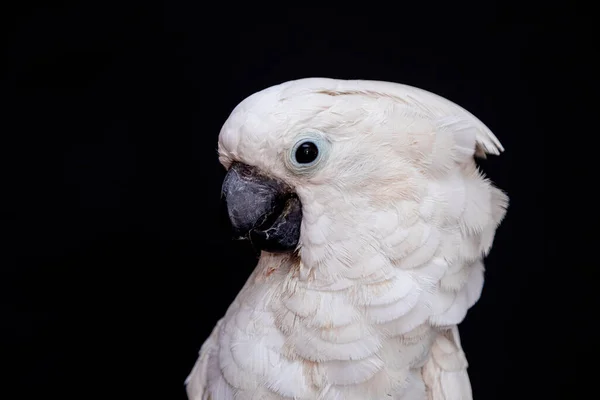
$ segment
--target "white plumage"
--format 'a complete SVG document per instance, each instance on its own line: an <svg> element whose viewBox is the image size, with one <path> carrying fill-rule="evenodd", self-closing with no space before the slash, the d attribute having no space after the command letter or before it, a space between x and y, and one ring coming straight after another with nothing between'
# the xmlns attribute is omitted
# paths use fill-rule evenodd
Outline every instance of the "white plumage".
<svg viewBox="0 0 600 400"><path fill-rule="evenodd" d="M496 228L504 216L509 198L481 175L473 158L504 151L498 140L482 122L456 104L428 92L408 86L385 82L310 78L283 83L254 94L239 104L225 123L219 137L219 159L227 169L233 162L243 162L285 182L295 189L302 204L302 226L297 254L263 253L253 274L200 350L200 357L186 381L189 400L304 399L341 400L390 399L469 400L471 396L466 359L461 347L457 326L480 295L484 278L483 258L491 247ZM305 134L327 142L319 167L311 170L295 168L286 157L294 143Z"/></svg>

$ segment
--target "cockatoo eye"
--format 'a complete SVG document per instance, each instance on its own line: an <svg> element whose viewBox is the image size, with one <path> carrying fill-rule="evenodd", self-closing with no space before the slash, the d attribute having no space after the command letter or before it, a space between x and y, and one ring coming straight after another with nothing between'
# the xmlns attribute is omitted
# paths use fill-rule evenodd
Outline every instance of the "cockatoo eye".
<svg viewBox="0 0 600 400"><path fill-rule="evenodd" d="M319 150L317 146L314 142L307 140L308 141L301 142L296 146L295 155L294 153L295 161L299 164L309 164L313 162L318 158L319 154Z"/></svg>
<svg viewBox="0 0 600 400"><path fill-rule="evenodd" d="M285 160L287 167L295 173L302 174L313 173L326 157L329 153L330 143L320 132L310 132L299 137L294 145L289 151Z"/></svg>

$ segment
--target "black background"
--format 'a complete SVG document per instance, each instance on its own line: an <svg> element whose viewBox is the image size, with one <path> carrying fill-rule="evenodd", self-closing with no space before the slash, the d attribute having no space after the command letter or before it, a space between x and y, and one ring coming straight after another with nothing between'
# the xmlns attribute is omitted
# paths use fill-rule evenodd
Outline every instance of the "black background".
<svg viewBox="0 0 600 400"><path fill-rule="evenodd" d="M548 113L546 83L556 77L560 60L568 56L555 50L567 40L559 31L574 21L566 9L558 20L550 20L544 7L524 2L345 4L324 8L277 7L174 1L161 3L124 1L119 3L71 1L52 5L19 3L1 12L3 34L3 161L9 160L4 175L16 185L9 198L18 202L2 212L13 224L0 283L4 362L8 362L2 390L19 390L4 399L62 398L185 399L183 381L195 361L200 346L241 287L255 264L251 249L230 241L228 227L220 218L220 186L224 173L215 156L218 131L234 106L251 93L287 80L315 76L396 81L427 89L455 101L475 114L495 132L507 150L503 155L480 162L484 171L512 200L487 262L487 282L482 297L460 327L475 399L570 399L578 389L573 380L583 368L567 334L550 329L557 313L571 319L567 304L553 299L552 288L565 278L551 273L545 258L550 246L545 237L544 168L544 146L548 133L540 124Z"/></svg>

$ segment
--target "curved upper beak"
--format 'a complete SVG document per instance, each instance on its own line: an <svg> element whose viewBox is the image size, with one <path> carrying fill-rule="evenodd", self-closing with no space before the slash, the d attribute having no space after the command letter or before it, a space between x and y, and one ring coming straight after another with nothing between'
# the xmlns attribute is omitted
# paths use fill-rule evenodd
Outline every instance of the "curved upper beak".
<svg viewBox="0 0 600 400"><path fill-rule="evenodd" d="M301 203L297 196L289 186L280 180L263 175L257 168L240 163L234 163L230 168L225 177L222 188L222 194L226 203L227 212L236 239L250 239L255 246L262 250L270 252L287 252L295 250L299 241L302 216Z"/></svg>

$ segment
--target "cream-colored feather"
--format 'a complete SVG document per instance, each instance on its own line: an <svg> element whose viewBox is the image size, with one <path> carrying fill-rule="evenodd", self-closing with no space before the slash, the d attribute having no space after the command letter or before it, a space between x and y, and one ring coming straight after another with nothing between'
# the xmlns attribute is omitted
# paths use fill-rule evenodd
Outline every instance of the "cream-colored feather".
<svg viewBox="0 0 600 400"><path fill-rule="evenodd" d="M348 81L314 78L283 83L253 95L238 105L224 125L219 137L219 157L226 169L234 160L251 165L293 186L302 203L303 216L298 254L286 255L263 253L255 270L200 351L200 357L186 382L189 400L302 399L382 399L429 400L471 399L471 391L457 327L480 295L483 284L483 258L490 249L496 229L504 215L509 199L479 173L473 157L504 151L498 140L482 122L456 104L433 94L406 85L369 81ZM285 156L299 136L320 134L330 145L321 167L309 173L292 170Z"/></svg>

